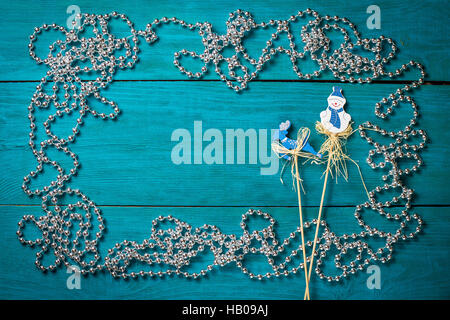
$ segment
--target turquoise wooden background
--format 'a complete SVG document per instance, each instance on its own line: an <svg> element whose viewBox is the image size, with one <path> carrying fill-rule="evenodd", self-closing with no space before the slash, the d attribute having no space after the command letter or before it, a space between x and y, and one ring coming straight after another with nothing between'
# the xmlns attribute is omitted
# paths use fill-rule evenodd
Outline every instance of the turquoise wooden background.
<svg viewBox="0 0 450 320"><path fill-rule="evenodd" d="M313 276L311 290L313 299L423 299L450 298L449 247L449 144L449 34L447 5L446 1L337 1L171 1L167 3L160 1L78 1L2 1L0 25L0 143L0 299L298 299L303 297L305 279L301 276L263 281L251 280L230 266L195 281L178 278L162 279L117 280L105 273L82 279L81 290L66 289L67 274L63 268L54 273L43 274L34 267L34 251L20 245L15 235L17 222L23 214L40 214L39 200L27 198L21 190L21 180L36 163L27 145L28 123L26 109L37 82L46 71L46 67L37 65L28 57L27 40L34 26L54 22L65 26L67 17L66 8L72 4L78 5L84 13L107 13L113 11L126 13L139 29L155 18L176 16L190 22L209 20L217 32L224 32L228 13L240 8L251 12L257 21L286 18L298 11L310 7L322 14L345 16L355 23L364 37L384 35L394 38L400 50L394 65L414 59L426 65L428 83L413 93L420 108L421 116L419 126L428 132L431 141L422 154L425 164L419 173L408 179L408 184L415 189L414 210L423 217L426 226L417 239L397 245L393 261L381 266L381 290L369 290L366 285L368 275L362 271L339 284L330 284ZM99 205L107 222L108 231L100 246L103 250L124 239L141 241L149 235L150 221L159 215L171 214L195 226L205 223L218 225L224 232L239 233L240 216L250 207L262 209L278 219L278 235L287 236L298 222L296 193L288 186L280 186L279 175L260 176L260 165L174 165L170 160L170 152L175 143L170 141L172 130L185 127L192 132L194 120L202 120L204 129L244 128L269 129L286 119L312 127L330 92L332 84L325 82L281 82L272 80L296 80L287 57L278 57L259 77L265 81L250 82L248 90L238 95L218 81L189 81L172 66L173 53L183 48L200 51L202 42L196 33L170 26L156 30L161 40L150 46L141 42L140 62L135 69L119 73L105 95L118 103L123 112L116 122L104 122L88 117L82 133L73 148L81 160L82 169L70 184L79 188ZM349 183L330 184L324 215L336 233L359 231L352 207L365 199L356 170L351 168ZM387 82L368 85L342 84L350 112L356 123L374 119L374 103L400 85ZM304 198L306 219L316 217L321 190L320 168L307 167L302 171L308 193ZM366 9L371 3L381 7L381 30L368 30ZM367 154L367 145L357 136L348 140L352 157L363 162ZM379 184L379 174L363 165L363 172L369 189ZM409 119L409 110L400 110L389 126ZM376 217L367 217L374 224L386 225ZM251 42L250 49L261 49L262 43ZM313 135L312 144L317 146L322 138ZM415 79L417 74L406 74L402 80ZM210 73L204 79L216 80L216 74Z"/></svg>

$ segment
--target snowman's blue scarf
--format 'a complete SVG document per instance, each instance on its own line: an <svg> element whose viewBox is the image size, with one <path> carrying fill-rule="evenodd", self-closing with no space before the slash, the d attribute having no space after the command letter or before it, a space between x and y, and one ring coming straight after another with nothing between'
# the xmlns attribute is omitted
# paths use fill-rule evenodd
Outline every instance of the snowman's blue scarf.
<svg viewBox="0 0 450 320"><path fill-rule="evenodd" d="M335 127L339 129L341 125L340 121L339 112L341 112L345 109L342 108L338 109L333 109L335 108L328 107L328 108L331 112L330 123Z"/></svg>

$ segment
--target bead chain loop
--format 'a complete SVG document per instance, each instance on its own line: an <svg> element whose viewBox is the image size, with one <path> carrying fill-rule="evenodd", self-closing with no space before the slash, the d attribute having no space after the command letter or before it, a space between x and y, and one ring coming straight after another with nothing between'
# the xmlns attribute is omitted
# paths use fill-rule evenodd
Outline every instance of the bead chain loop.
<svg viewBox="0 0 450 320"><path fill-rule="evenodd" d="M76 154L67 146L74 142L88 113L105 120L115 118L121 113L116 103L101 96L100 90L107 87L117 69L130 69L138 62L139 38L143 37L149 44L159 39L153 29L162 24L172 23L198 32L206 49L201 54L184 49L174 53L174 65L189 78L201 78L208 70L208 66L213 64L220 79L237 92L246 88L248 83L256 78L265 65L278 54L288 54L294 71L300 79L318 78L323 71L329 71L342 82L367 83L384 76L395 78L411 68L417 68L421 77L375 104L375 115L386 120L400 102L409 103L413 110L413 117L404 129L396 132L386 130L369 122L359 126L360 135L374 148L369 151L367 162L372 169L389 167L389 173L381 177L386 183L369 192L370 200L356 206L354 215L363 230L359 233L337 235L322 221L322 232L319 238L315 271L322 280L335 281L361 270L374 261L386 262L391 259L394 246L398 241L413 238L421 230L423 222L420 216L410 213L413 190L404 185L400 176L413 174L423 164L418 152L426 145L427 137L423 130L415 128L419 116L416 103L404 93L423 84L425 73L422 64L412 61L391 72L385 70L385 66L395 56L397 49L393 39L382 37L371 39L362 39L353 24L348 19L335 16L320 16L315 10L307 9L287 19L256 23L250 13L241 10L231 13L227 22L227 33L222 35L214 33L209 22L190 24L176 18L156 19L143 30L136 30L127 16L115 12L103 15L87 14L80 15L81 27L69 31L55 24L35 28L28 45L30 56L38 63L45 63L49 69L38 85L28 107L30 124L29 145L38 163L35 170L24 177L23 190L28 196L41 196L43 216L26 215L19 221L17 235L22 244L39 247L35 263L41 271L54 270L61 265L78 265L84 275L107 269L113 277L122 277L181 275L188 278L203 276L215 267L233 263L245 274L252 278L260 279L294 274L303 267L302 260L294 267L288 266L301 251L301 244L287 255L284 250L300 233L300 226L279 244L274 228L275 221L269 214L249 209L241 218L242 236L224 234L216 226L208 225L196 228L171 216L161 216L153 221L150 237L141 243L125 240L111 248L102 263L97 244L106 230L99 207L79 190L65 186L76 173L80 164ZM251 58L242 43L246 33L256 29L264 29L270 27L276 28L258 58ZM365 208L378 212L384 219L398 221L399 227L394 234L374 228L364 222L361 212ZM43 60L35 54L34 43L41 32L51 29L60 31L66 40L58 40L49 46L49 55ZM80 112L71 135L62 139L52 132L50 125L59 118L74 112ZM251 273L243 263L248 253L265 255L273 271L263 274ZM34 109L47 109L53 104L57 111L42 122L47 138L36 145ZM29 190L31 179L41 173L45 164L50 165L58 171L56 179L41 189ZM197 273L183 271L193 258L207 250L214 254L214 261ZM110 19L120 19L130 27L130 36L117 38L107 30ZM335 267L342 273L333 276L324 274L320 266L333 246L339 253L334 257ZM72 158L73 166L68 172L56 161L50 159L46 152L47 148L53 148ZM250 232L245 222L254 215L260 215L270 223L266 228ZM304 46L302 51L297 50L290 24L306 18L300 34ZM199 72L188 71L180 62L182 55L198 59L205 63ZM42 238L27 241L22 234L26 223L33 223L42 233ZM331 40L325 35L328 30L338 30L344 39L339 48L330 53ZM320 68L312 73L302 73L297 64L308 57L316 62ZM377 202L376 195L383 191L400 188L402 192L385 203ZM127 268L135 261L151 266L158 265L162 270L130 272ZM87 103L88 96L112 108L110 113L98 112ZM385 146L367 136L367 129L396 141ZM376 236L385 240L385 245L374 251L363 238ZM74 204L61 205L59 198L67 194L82 198ZM289 42L289 48L274 47L273 41L285 34ZM399 202L405 200L405 208L399 215L385 211ZM352 249L359 251L355 259L345 265L340 260ZM400 169L397 161L404 158L413 159L416 163L410 168ZM357 47L374 54L375 60L363 57L352 52ZM55 257L54 263L44 267L41 259L51 251ZM92 26L95 37L79 37L84 29ZM95 80L81 80L80 75L94 72L99 75ZM422 142L411 146L405 141L414 136L422 137ZM224 57L221 52L231 45L236 53L230 57ZM44 88L49 82L53 82L51 95L45 93ZM317 223L316 219L304 223L304 228L309 228ZM65 98L61 102L57 93L62 85ZM417 227L407 234L406 229L415 220ZM385 43L392 49L386 56L382 55ZM225 62L228 69L228 76L218 66ZM385 158L377 164L372 157L378 154ZM90 62L92 66L79 67L76 62ZM115 56L115 51L125 48L125 55ZM166 229L161 226L166 221L175 227ZM356 39L354 44L346 28L350 29ZM371 71L372 75L364 78L359 74ZM243 58L253 71L239 59ZM312 241L307 241L307 246L312 247ZM281 257L282 263L274 262Z"/></svg>

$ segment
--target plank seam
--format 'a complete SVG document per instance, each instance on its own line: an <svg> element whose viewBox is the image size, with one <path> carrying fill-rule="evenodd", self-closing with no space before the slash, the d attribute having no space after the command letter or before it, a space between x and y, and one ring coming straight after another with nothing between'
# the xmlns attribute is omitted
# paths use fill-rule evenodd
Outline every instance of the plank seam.
<svg viewBox="0 0 450 320"><path fill-rule="evenodd" d="M114 82L223 82L222 80L214 79L126 79L116 80L115 78ZM339 80L317 80L295 79L256 79L252 82L284 82L291 83L289 82L306 83L343 83ZM375 84L412 84L414 80L374 80L370 83ZM0 80L0 83L39 83L41 80ZM450 85L450 81L434 80L432 81L426 81L421 85ZM82 82L93 81L91 80L82 80ZM52 83L52 80L47 81Z"/></svg>
<svg viewBox="0 0 450 320"><path fill-rule="evenodd" d="M123 208L127 207L134 208L253 208L257 207L264 208L297 208L298 205L238 205L114 205L98 204L99 207L114 207ZM14 206L17 207L41 207L41 204L0 204L0 207ZM450 204L417 204L413 206L416 208L421 207L450 207ZM322 207L331 208L353 208L357 205L325 205ZM319 206L311 205L304 205L301 207L308 208L319 208ZM405 206L399 205L393 205L389 208L401 208ZM53 207L54 205L49 204L48 207ZM68 204L60 204L60 206L64 206Z"/></svg>

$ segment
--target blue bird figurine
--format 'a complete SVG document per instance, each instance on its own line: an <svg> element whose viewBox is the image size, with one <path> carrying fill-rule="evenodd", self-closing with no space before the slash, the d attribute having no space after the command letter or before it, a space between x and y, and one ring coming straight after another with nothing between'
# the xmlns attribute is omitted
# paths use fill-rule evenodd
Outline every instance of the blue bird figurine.
<svg viewBox="0 0 450 320"><path fill-rule="evenodd" d="M297 140L294 140L288 137L287 138L288 130L292 124L288 119L284 122L280 123L279 128L275 132L273 139L273 141L278 141L287 149L292 150L297 148L298 146ZM301 148L302 151L308 152L322 159L322 154L316 152L313 148L309 143L309 134L303 141L303 145ZM285 154L280 154L280 158L281 157L289 161L293 158L289 155Z"/></svg>

